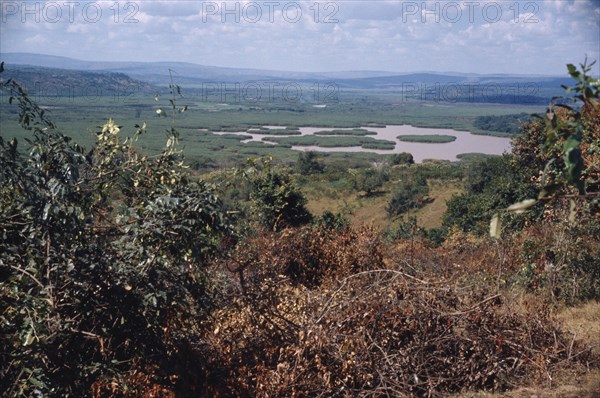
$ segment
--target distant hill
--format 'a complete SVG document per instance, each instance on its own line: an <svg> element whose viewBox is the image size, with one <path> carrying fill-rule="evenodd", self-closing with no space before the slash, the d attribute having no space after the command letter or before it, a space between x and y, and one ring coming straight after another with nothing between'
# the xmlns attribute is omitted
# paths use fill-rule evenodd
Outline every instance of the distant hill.
<svg viewBox="0 0 600 398"><path fill-rule="evenodd" d="M94 77L85 73L104 73L104 80L111 85L111 79L123 79L127 77L139 84L166 86L169 82L169 70L175 76L178 84L196 86L206 83L230 83L269 82L284 83L293 82L307 85L331 83L345 89L384 90L402 91L420 94L426 99L442 97L450 92L453 100L474 102L525 103L546 104L551 97L562 94L561 84L571 85L573 81L567 77L527 75L445 73L424 72L403 74L383 71L349 71L317 73L219 67L180 62L132 62L110 61L85 61L64 57L25 53L0 53L0 60L6 63L7 69L14 65L21 65L77 71L80 77L93 81ZM35 71L20 67L30 77ZM456 94L456 87L463 91ZM472 87L477 88L470 93Z"/></svg>
<svg viewBox="0 0 600 398"><path fill-rule="evenodd" d="M89 98L99 96L127 96L138 93L149 94L155 93L160 89L148 83L132 78L123 73L113 72L93 72L81 70L73 70L23 65L5 64L5 70L2 75L2 80L12 79L27 89L31 95L79 97L84 96Z"/></svg>

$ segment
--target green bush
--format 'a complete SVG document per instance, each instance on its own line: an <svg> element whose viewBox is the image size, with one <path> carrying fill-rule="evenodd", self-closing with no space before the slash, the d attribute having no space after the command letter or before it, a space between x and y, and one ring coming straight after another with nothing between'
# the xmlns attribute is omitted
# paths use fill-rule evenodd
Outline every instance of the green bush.
<svg viewBox="0 0 600 398"><path fill-rule="evenodd" d="M327 210L319 217L315 218L313 222L315 226L328 230L342 230L348 228L350 224L349 220L341 213L335 213L335 214L328 210Z"/></svg>
<svg viewBox="0 0 600 398"><path fill-rule="evenodd" d="M414 164L414 162L413 155L409 153L405 152L401 153L391 155L390 160L390 164L392 165L409 164Z"/></svg>
<svg viewBox="0 0 600 398"><path fill-rule="evenodd" d="M306 208L307 199L291 180L289 173L273 170L270 163L270 158L262 161L248 160L249 166L244 172L250 183L250 199L252 203L252 210L259 224L270 229L277 229L282 226L299 226L312 221L312 216Z"/></svg>
<svg viewBox="0 0 600 398"><path fill-rule="evenodd" d="M383 184L389 180L389 174L386 169L378 168L369 168L362 171L358 172L354 175L353 183L353 187L355 190L364 192L366 197L372 195L375 191L383 186Z"/></svg>
<svg viewBox="0 0 600 398"><path fill-rule="evenodd" d="M414 208L421 206L424 198L429 192L426 178L420 177L407 180L401 182L392 195L386 209L390 216L396 216Z"/></svg>
<svg viewBox="0 0 600 398"><path fill-rule="evenodd" d="M455 226L465 232L472 231L483 235L489 231L489 221L494 213L515 203L535 195L535 190L525 174L515 166L511 156L488 158L480 162L472 163L467 173L466 189L464 193L455 196L448 201L448 207L443 222L445 227ZM533 217L536 213L531 212L527 215L510 215L505 225L510 228L522 225L526 217ZM540 211L536 206L535 211Z"/></svg>
<svg viewBox="0 0 600 398"><path fill-rule="evenodd" d="M97 131L96 144L87 152L60 131L18 85L7 81L2 88L10 91L12 102L18 101L21 126L31 132L31 139L22 150L16 140L6 141L0 137L0 289L2 332L0 338L0 389L9 396L89 396L93 386L99 389L113 383L126 391L133 375L153 369L153 375L174 375L178 382L186 383L187 346L197 339L197 330L211 301L210 289L205 272L206 263L230 229L214 188L203 182L191 181L176 149L177 132L169 129L166 146L160 155L151 158L138 154L131 143L145 131L138 126L132 139L121 139L120 127L110 120Z"/></svg>
<svg viewBox="0 0 600 398"><path fill-rule="evenodd" d="M306 175L317 173L321 173L325 170L323 164L318 161L318 156L316 152L312 151L306 152L300 152L298 156L298 160L296 164L296 170L299 174Z"/></svg>

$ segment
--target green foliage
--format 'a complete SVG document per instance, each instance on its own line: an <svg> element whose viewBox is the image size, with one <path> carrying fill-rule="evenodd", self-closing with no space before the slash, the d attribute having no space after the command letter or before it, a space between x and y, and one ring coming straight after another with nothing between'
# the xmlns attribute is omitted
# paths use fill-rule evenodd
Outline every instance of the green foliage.
<svg viewBox="0 0 600 398"><path fill-rule="evenodd" d="M328 148L343 147L361 147L367 149L394 149L395 145L394 141L376 139L372 137L360 136L329 136L303 135L305 136L289 137L265 137L263 140L289 146L315 146Z"/></svg>
<svg viewBox="0 0 600 398"><path fill-rule="evenodd" d="M298 128L288 128L280 129L266 128L262 127L258 129L248 129L246 132L249 134L275 135L282 135L286 136L295 135L302 135Z"/></svg>
<svg viewBox="0 0 600 398"><path fill-rule="evenodd" d="M375 191L383 186L383 184L389 180L389 174L387 170L383 168L369 168L361 171L355 172L354 171L353 188L358 191L364 192L366 197L372 195Z"/></svg>
<svg viewBox="0 0 600 398"><path fill-rule="evenodd" d="M391 155L390 160L390 164L392 165L409 164L414 164L414 160L412 154L405 152L401 152L403 153L399 153Z"/></svg>
<svg viewBox="0 0 600 398"><path fill-rule="evenodd" d="M261 225L270 229L277 229L282 226L298 226L308 223L312 220L312 216L305 206L307 200L291 180L289 174L274 170L271 166L271 158L255 160L248 159L246 169L242 171L242 175L250 181L250 199L252 203L252 210Z"/></svg>
<svg viewBox="0 0 600 398"><path fill-rule="evenodd" d="M184 379L180 366L185 363L183 347L190 343L210 301L210 290L205 273L207 259L220 245L220 240L230 229L214 188L205 183L191 181L176 148L177 139L174 128L168 131L167 143L161 154L151 158L139 155L131 145L145 130L138 126L132 139L120 137L120 128L111 119L96 132L96 143L88 153L64 136L20 86L8 80L3 86L19 105L21 126L32 133L24 151L13 141L0 140L0 287L2 333L0 344L1 379L0 388L10 396L87 396L93 386L115 383L126 390L128 377L141 369L152 367Z"/></svg>
<svg viewBox="0 0 600 398"><path fill-rule="evenodd" d="M411 209L421 206L424 198L429 192L427 181L423 176L417 176L419 177L401 181L400 185L395 190L386 208L386 210L390 216L396 216L406 212Z"/></svg>
<svg viewBox="0 0 600 398"><path fill-rule="evenodd" d="M385 235L387 238L393 241L398 240L402 240L406 241L421 238L426 239L432 247L439 247L444 241L448 232L446 228L435 228L427 229L417 226L417 219L415 216L411 216L406 219L401 219L399 223L394 227L386 230Z"/></svg>
<svg viewBox="0 0 600 398"><path fill-rule="evenodd" d="M546 165L542 190L540 198L550 194L549 190L555 190L554 185L567 183L576 187L580 195L585 195L586 191L585 183L581 178L584 168L584 163L580 146L584 133L584 127L582 121L582 111L563 104L555 105L566 109L570 112L567 118L559 118L556 114L552 105L547 110L545 119L546 127L546 141L542 150L546 153L559 153L563 161L562 168L550 183L551 178L546 179L547 173L555 160L551 159ZM581 72L572 64L567 65L569 74L576 80L576 85L571 87L563 86L568 94L575 92L571 101L590 108L596 108L600 106L600 79L596 79L588 75L595 62L587 66L587 60L581 66Z"/></svg>
<svg viewBox="0 0 600 398"><path fill-rule="evenodd" d="M328 130L323 130L315 132L314 135L321 135L325 136L332 135L353 136L357 136L376 135L377 133L369 130L354 128L356 129L344 130L340 129Z"/></svg>
<svg viewBox="0 0 600 398"><path fill-rule="evenodd" d="M350 223L348 219L341 213L335 213L335 214L328 210L326 210L320 217L316 217L313 222L315 226L328 230L343 230L349 227Z"/></svg>
<svg viewBox="0 0 600 398"><path fill-rule="evenodd" d="M527 181L527 177L514 164L510 156L489 158L478 163L473 163L468 172L465 192L452 198L448 203L448 208L444 216L444 227L455 226L465 232L471 231L481 234L487 233L489 221L494 213L499 209L506 208L512 204L532 196L535 191L533 186ZM514 227L523 222L523 217L513 217L507 226Z"/></svg>
<svg viewBox="0 0 600 398"><path fill-rule="evenodd" d="M575 199L587 201L586 211L596 213L600 207L600 200L598 196L600 163L598 141L600 114L600 80L588 75L594 62L587 66L587 59L581 66L581 72L572 64L567 65L568 73L577 81L573 87L563 86L567 94L575 93L569 100L575 103L578 109L562 103L550 104L544 117L534 115L542 122L526 125L525 137L515 142L515 153L521 156L520 163L537 169L542 173L538 183L540 191L536 199L531 198L509 206L506 210L519 213L532 206L538 201L548 201L568 196L570 200L569 220L574 223L577 218L577 206ZM493 216L491 232L499 232L500 214ZM571 188L576 188L577 194L571 194ZM543 171L538 168L544 163Z"/></svg>
<svg viewBox="0 0 600 398"><path fill-rule="evenodd" d="M300 174L304 175L308 175L317 173L321 173L325 170L323 164L318 161L318 154L313 151L309 151L305 152L300 152L296 164L296 171Z"/></svg>
<svg viewBox="0 0 600 398"><path fill-rule="evenodd" d="M460 160L464 162L476 161L478 162L483 160L486 158L499 156L497 155L493 155L481 153L473 152L471 153L466 153L458 154L456 157Z"/></svg>
<svg viewBox="0 0 600 398"><path fill-rule="evenodd" d="M425 143L447 143L452 142L456 140L456 136L447 135L443 135L434 134L430 135L401 135L397 136L398 140L406 142Z"/></svg>
<svg viewBox="0 0 600 398"><path fill-rule="evenodd" d="M487 131L499 132L513 134L519 134L521 130L520 124L529 121L529 115L523 112L518 114L498 115L479 116L474 119L473 126L476 128Z"/></svg>
<svg viewBox="0 0 600 398"><path fill-rule="evenodd" d="M417 224L417 220L415 216L412 216L405 220L402 219L395 227L387 229L386 234L387 238L393 240L408 240L413 239L419 235L420 229Z"/></svg>

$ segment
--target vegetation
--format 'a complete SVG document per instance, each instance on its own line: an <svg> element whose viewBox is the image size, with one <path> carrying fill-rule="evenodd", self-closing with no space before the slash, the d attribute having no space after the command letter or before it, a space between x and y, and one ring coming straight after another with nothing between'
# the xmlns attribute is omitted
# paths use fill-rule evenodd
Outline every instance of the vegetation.
<svg viewBox="0 0 600 398"><path fill-rule="evenodd" d="M286 136L293 135L300 135L301 133L298 128L289 128L281 129L265 128L262 127L258 129L248 129L246 132L250 134L274 135L282 135Z"/></svg>
<svg viewBox="0 0 600 398"><path fill-rule="evenodd" d="M187 160L197 169L204 171L238 166L249 157L271 156L278 162L294 162L298 153L283 145L276 148L254 142L245 143L225 139L209 131L247 134L247 130L268 126L319 127L325 129L353 129L406 124L419 127L451 128L476 132L481 131L473 127L473 122L477 116L511 114L523 111L530 113L542 112L544 108L540 106L507 104L501 106L482 103L473 104L406 101L405 94L386 91L340 90L338 102L328 104L326 109L315 108L302 102L266 101L255 103L234 102L226 104L216 98L207 97L200 91L186 88L185 97L179 99L181 104L188 106L188 111L178 116L178 129L183 152ZM103 124L109 116L126 126L133 126L143 120L148 121L144 139L135 143L137 149L146 154L158 154L162 150L165 129L169 129L169 120L157 118L153 94L165 92L165 87L160 87L147 93L123 82L124 91L114 91L102 90L101 95L91 94L79 96L61 92L56 96L52 90L37 92L34 87L28 87L30 95L73 140L86 147L91 147L95 142L93 127ZM8 103L8 95L0 95L0 116L4 129L21 142L28 135L18 127L16 108ZM385 157L374 153L354 153L333 156L328 159L353 158L357 161L381 162ZM391 149L391 143L376 146L382 149ZM291 130L284 135L298 135ZM55 87L51 82L44 86Z"/></svg>
<svg viewBox="0 0 600 398"><path fill-rule="evenodd" d="M89 151L85 151L60 132L40 108L29 99L21 87L9 81L3 85L12 91L20 110L19 119L23 128L33 135L23 151L16 140L0 140L0 210L2 331L1 348L2 373L0 389L10 396L79 396L106 390L113 382L135 394L144 395L142 381L151 385L155 375L179 369L178 375L184 379L200 366L189 362L186 346L209 310L211 290L206 271L208 259L217 250L222 236L229 234L229 226L219 200L208 183L191 181L176 149L177 132L169 129L165 148L158 157L145 157L134 150L131 143L144 134L144 126L138 126L131 138L122 139L120 127L110 120L98 129L96 145Z"/></svg>
<svg viewBox="0 0 600 398"><path fill-rule="evenodd" d="M456 140L456 136L444 135L398 135L398 140L406 142L427 143L447 143L452 142Z"/></svg>
<svg viewBox="0 0 600 398"><path fill-rule="evenodd" d="M318 160L318 156L317 152L308 151L306 152L299 152L298 159L296 165L296 170L299 174L304 175L308 175L318 173L322 173L324 170L324 165Z"/></svg>
<svg viewBox="0 0 600 398"><path fill-rule="evenodd" d="M305 207L306 199L300 191L293 184L288 174L282 173L272 170L269 159L261 163L249 159L249 167L242 171L243 175L250 180L250 199L253 205L253 210L257 217L260 225L274 230L280 227L296 227L311 221L312 216Z"/></svg>
<svg viewBox="0 0 600 398"><path fill-rule="evenodd" d="M584 63L581 70L568 66L578 83L572 89L581 106L552 108L543 118L526 123L511 155L458 162L413 163L410 154L377 158L383 166L373 167L372 158L300 152L286 165L264 157L200 175L189 169L179 149L179 139L189 144L195 135L180 135L176 127L191 120L179 87L171 81L169 97L154 120L166 130L164 148L152 155L142 149L148 135L146 125L135 126L129 135L111 118L95 130L95 142L86 150L59 129L17 83L2 82L29 141L21 142L0 135L0 390L8 397L31 396L141 397L146 396L438 396L501 393L523 386L536 395L553 394L566 385L571 395L596 397L600 378L600 353L595 334L600 294L600 221L598 217L600 105L597 84ZM424 197L448 190L463 192L449 201L443 228L424 228L418 222ZM359 211L394 225L387 235L375 228L353 223ZM318 194L325 203L334 197L348 206L309 213L310 199ZM511 234L486 234L493 214L503 221L498 228ZM373 137L317 137L323 139L364 139ZM240 138L232 135L219 138L235 144ZM408 211L412 217L389 220Z"/></svg>
<svg viewBox="0 0 600 398"><path fill-rule="evenodd" d="M355 136L377 135L375 132L363 129L357 129L343 130L337 129L335 130L323 130L315 132L314 135L321 135L325 136L330 135Z"/></svg>
<svg viewBox="0 0 600 398"><path fill-rule="evenodd" d="M368 168L368 169L355 173L353 181L353 186L356 191L364 192L365 196L370 196L378 189L387 181L389 180L389 174L387 170L382 168Z"/></svg>
<svg viewBox="0 0 600 398"><path fill-rule="evenodd" d="M55 100L61 97L86 100L101 97L117 98L121 96L128 96L134 94L141 94L152 95L163 90L157 87L142 81L134 79L123 73L109 72L90 72L64 69L46 68L22 65L15 69L5 70L3 78L18 81L23 87L27 87L29 95L42 97Z"/></svg>
<svg viewBox="0 0 600 398"><path fill-rule="evenodd" d="M520 127L521 123L525 123L531 118L528 114L523 112L518 114L504 115L498 115L480 116L474 119L473 126L476 128L487 131L498 132L513 134L519 134L521 131Z"/></svg>
<svg viewBox="0 0 600 398"><path fill-rule="evenodd" d="M457 158L463 161L480 161L490 157L495 157L499 155L492 155L480 153L465 153L457 155Z"/></svg>
<svg viewBox="0 0 600 398"><path fill-rule="evenodd" d="M390 216L396 216L406 212L410 209L418 207L423 205L425 196L430 192L427 184L427 180L422 176L417 176L419 177L406 181L407 180L401 182L394 192L390 200L386 209Z"/></svg>
<svg viewBox="0 0 600 398"><path fill-rule="evenodd" d="M448 203L448 209L444 217L444 226L449 227L456 227L465 232L473 232L481 235L489 233L489 220L498 209L506 208L514 203L524 200L535 194L535 190L521 170L514 162L514 157L507 155L500 157L492 157L472 164L469 169L464 193L453 197ZM523 216L514 216L510 224L521 224L526 221Z"/></svg>
<svg viewBox="0 0 600 398"><path fill-rule="evenodd" d="M401 153L391 155L390 163L391 165L410 164L414 164L414 160L412 154L405 152Z"/></svg>
<svg viewBox="0 0 600 398"><path fill-rule="evenodd" d="M310 135L295 137L265 137L263 140L280 144L292 146L316 146L328 148L343 147L351 147L353 146L362 147L366 149L393 149L395 146L395 142L386 140L375 139L371 137L356 137L352 136L334 137L326 137Z"/></svg>

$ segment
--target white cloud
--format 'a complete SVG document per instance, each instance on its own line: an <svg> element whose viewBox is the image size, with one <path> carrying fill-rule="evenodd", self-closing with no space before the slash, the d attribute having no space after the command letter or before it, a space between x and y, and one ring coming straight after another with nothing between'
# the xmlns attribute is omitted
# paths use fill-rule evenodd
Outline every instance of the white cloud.
<svg viewBox="0 0 600 398"><path fill-rule="evenodd" d="M48 43L48 38L42 34L38 34L24 39L24 42L29 45L37 47Z"/></svg>
<svg viewBox="0 0 600 398"><path fill-rule="evenodd" d="M591 59L600 59L600 2L587 0L557 0L518 2L478 0L474 3L461 0L428 2L423 9L423 1L279 1L278 5L270 6L264 1L227 1L228 14L223 12L222 1L160 1L124 2L103 0L94 2L82 2L71 13L64 8L61 20L49 24L41 13L35 21L36 15L3 14L0 23L0 44L3 51L39 52L93 60L100 55L114 59L159 61L164 60L185 61L224 66L295 70L319 70L372 69L404 72L419 70L564 74L564 64L581 62L586 52ZM94 20L96 8L102 11L101 19ZM297 10L295 4L301 4L301 15ZM83 7L93 3L86 12Z"/></svg>

